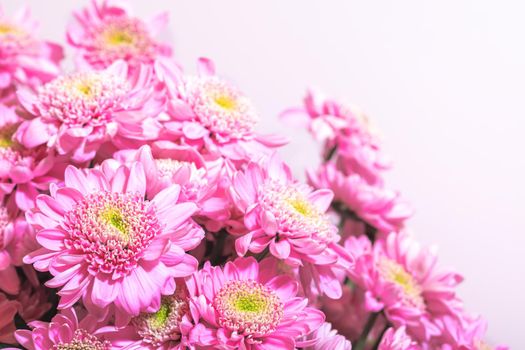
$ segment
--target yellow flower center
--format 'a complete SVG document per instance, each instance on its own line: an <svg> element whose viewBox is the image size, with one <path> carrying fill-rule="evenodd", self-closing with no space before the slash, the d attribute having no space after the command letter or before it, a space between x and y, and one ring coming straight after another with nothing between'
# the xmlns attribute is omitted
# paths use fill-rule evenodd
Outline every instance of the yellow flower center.
<svg viewBox="0 0 525 350"><path fill-rule="evenodd" d="M0 23L0 35L5 35L16 34L20 33L20 30L17 28L9 24L5 23Z"/></svg>
<svg viewBox="0 0 525 350"><path fill-rule="evenodd" d="M241 312L245 312L256 313L260 312L266 308L268 303L266 299L260 294L254 293L246 294L238 296L234 303L237 310Z"/></svg>
<svg viewBox="0 0 525 350"><path fill-rule="evenodd" d="M424 301L422 295L422 288L411 274L407 272L403 266L394 261L387 258L382 258L379 263L379 270L383 279L396 285L402 290L405 301L417 307L424 307Z"/></svg>
<svg viewBox="0 0 525 350"><path fill-rule="evenodd" d="M156 312L150 317L150 325L154 328L160 328L166 325L166 323L170 315L170 309L168 304L166 303L162 303L160 309Z"/></svg>
<svg viewBox="0 0 525 350"><path fill-rule="evenodd" d="M129 226L123 217L121 212L117 209L113 208L109 208L103 212L102 212L101 216L101 220L107 225L115 231L115 230L121 234L118 235L126 241L130 240Z"/></svg>
<svg viewBox="0 0 525 350"><path fill-rule="evenodd" d="M291 198L287 200L287 203L293 207L297 212L306 217L310 217L319 216L319 214L306 199L302 198L294 197L296 198Z"/></svg>
<svg viewBox="0 0 525 350"><path fill-rule="evenodd" d="M105 38L105 42L110 46L116 46L133 45L134 43L134 37L129 33L125 31L117 29L111 29L106 32L104 36Z"/></svg>
<svg viewBox="0 0 525 350"><path fill-rule="evenodd" d="M222 108L226 110L233 110L236 108L237 104L236 100L230 96L226 95L219 95L214 98L215 103Z"/></svg>

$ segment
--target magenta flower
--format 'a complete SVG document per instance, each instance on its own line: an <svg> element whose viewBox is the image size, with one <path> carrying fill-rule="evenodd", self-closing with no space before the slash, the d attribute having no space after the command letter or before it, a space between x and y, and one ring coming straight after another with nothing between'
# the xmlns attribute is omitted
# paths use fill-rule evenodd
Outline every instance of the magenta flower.
<svg viewBox="0 0 525 350"><path fill-rule="evenodd" d="M378 311L384 309L386 317L396 327L405 326L409 335L419 341L428 341L433 337L441 335L441 328L439 318L446 316L457 317L461 305L455 293L455 287L462 281L462 277L454 272L438 269L436 253L429 249L423 249L410 237L403 233L392 233L383 240L376 241L373 247L364 235L359 238L351 237L345 242L345 248L355 257L355 267L349 270L349 276L351 280L366 291L366 306L371 311Z"/></svg>
<svg viewBox="0 0 525 350"><path fill-rule="evenodd" d="M371 185L357 174L351 174L347 176L336 168L333 162L329 162L322 165L315 171L309 171L308 176L309 182L316 188L327 188L333 191L334 195L334 200L342 203L355 214L359 218L375 228L381 233L387 233L401 230L404 226L407 219L412 216L413 212L412 208L400 197L399 193L383 187L379 185Z"/></svg>
<svg viewBox="0 0 525 350"><path fill-rule="evenodd" d="M379 345L378 350L421 350L420 346L406 334L406 330L404 326L397 329L390 328L385 332Z"/></svg>
<svg viewBox="0 0 525 350"><path fill-rule="evenodd" d="M212 347L224 349L271 350L294 349L301 346L300 339L318 328L324 320L324 315L319 311L307 306L307 300L297 296L298 283L288 276L276 276L275 272L262 270L255 259L251 258L240 258L226 264L224 268L213 267L208 263L188 281L190 293L190 312L196 324L190 332L189 341L198 348Z"/></svg>
<svg viewBox="0 0 525 350"><path fill-rule="evenodd" d="M496 346L491 346L484 340L487 329L487 322L481 317L474 317L466 313L461 314L459 319L456 317L443 317L443 331L441 337L431 345L438 344L446 344L455 349L466 350L510 350L507 346L502 345Z"/></svg>
<svg viewBox="0 0 525 350"><path fill-rule="evenodd" d="M62 48L59 45L49 42L39 40L33 36L38 26L37 22L32 19L28 8L23 8L11 17L7 17L0 6L0 100L4 101L9 100L17 86L24 86L34 88L44 82L46 82L55 77L59 72L58 62L63 58Z"/></svg>
<svg viewBox="0 0 525 350"><path fill-rule="evenodd" d="M69 307L53 317L50 323L46 323L41 321L35 321L28 323L32 330L17 330L15 334L17 341L28 350L44 350L55 349L59 350L76 349L105 350L111 350L110 343L97 337L96 323L90 316L86 317L79 322L75 309Z"/></svg>
<svg viewBox="0 0 525 350"><path fill-rule="evenodd" d="M304 101L304 107L287 109L281 117L305 125L315 138L325 142L325 151L326 155L336 150L339 159L338 164L346 174L356 173L371 184L382 183L382 172L390 167L389 161L381 154L379 141L370 127L367 116L356 108L350 108L336 101L326 98L319 93L308 91Z"/></svg>
<svg viewBox="0 0 525 350"><path fill-rule="evenodd" d="M330 190L314 190L293 180L289 168L274 156L264 165L252 163L247 166L246 170L237 172L233 180L232 197L239 210L244 213L244 224L248 232L237 239L235 245L237 253L242 256L248 252L261 253L267 248L272 255L292 266L301 266L301 275L305 289L312 282L322 292L333 298L339 298L341 294L341 284L336 275L336 270L344 265L348 266L351 259L337 244L340 238L337 229L325 213L331 203L333 195Z"/></svg>
<svg viewBox="0 0 525 350"><path fill-rule="evenodd" d="M12 218L6 207L0 204L0 290L12 295L17 295L20 291L20 281L15 266L22 266L22 257L29 252L31 248L34 248L33 235L32 229L22 217Z"/></svg>
<svg viewBox="0 0 525 350"><path fill-rule="evenodd" d="M56 157L53 152L49 152L43 147L38 147L32 150L26 149L15 140L13 140L13 136L22 121L15 112L13 107L7 107L0 104L0 192L8 196L7 202L9 207L18 208L23 211L27 211L34 206L34 201L39 192L48 190L50 183L58 181L65 166L64 160Z"/></svg>
<svg viewBox="0 0 525 350"><path fill-rule="evenodd" d="M148 87L148 69L140 71L136 77L127 78L127 66L123 61L118 61L104 71L96 71L82 72L60 77L39 88L36 94L25 90L19 91L18 95L21 103L35 118L22 124L15 137L24 146L30 148L45 144L49 147L56 149L59 154L70 156L74 162L84 162L94 158L99 147L106 141L118 142L121 138L142 139L154 138L157 134L149 126L149 118L157 115L161 107L155 99L149 99L154 87Z"/></svg>
<svg viewBox="0 0 525 350"><path fill-rule="evenodd" d="M312 339L312 344L303 348L306 350L351 350L352 346L351 342L343 336L337 333L337 330L333 329L330 323L325 322L314 332L308 337Z"/></svg>
<svg viewBox="0 0 525 350"><path fill-rule="evenodd" d="M287 143L285 139L274 136L264 136L257 134L254 130L259 118L258 114L250 100L239 90L228 82L215 75L215 69L212 62L206 59L200 59L198 63L199 76L185 76L177 69L170 69L166 66L157 67L158 78L165 83L171 99L167 110L172 120L164 123L167 133L173 136L180 137L183 142L199 148L203 148L209 153L222 155L233 160L246 160L258 158L265 154L270 154L272 149Z"/></svg>
<svg viewBox="0 0 525 350"><path fill-rule="evenodd" d="M167 45L158 42L153 38L166 26L168 19L168 13L162 13L147 21L143 21L133 16L130 11L119 2L108 0L92 0L91 5L75 13L75 20L69 27L67 33L68 42L77 50L77 59L81 66L86 65L98 69L104 69L118 60L125 60L133 70L141 64L152 64L157 57L171 57L171 48Z"/></svg>
<svg viewBox="0 0 525 350"><path fill-rule="evenodd" d="M59 308L63 309L71 306L81 298L90 312L103 316L114 309L118 326L125 325L130 317L136 316L142 311L159 308L161 295L169 295L174 292L175 284L174 278L187 276L197 269L197 260L184 252L197 247L204 234L190 219L197 209L194 203L177 203L180 186L174 185L163 190L150 200L145 200L145 175L141 163L134 163L129 167L123 166L110 173L94 169L83 171L70 166L66 170L64 187L52 186L51 195L40 195L36 201L36 208L27 215L27 219L37 230L36 239L43 247L25 257L24 262L34 264L35 269L49 272L55 277L45 284L52 288L61 287Z"/></svg>
<svg viewBox="0 0 525 350"><path fill-rule="evenodd" d="M19 308L19 303L16 301L7 299L7 298L4 294L0 292L0 343L7 343L11 344L16 342L14 335L15 329L14 318Z"/></svg>
<svg viewBox="0 0 525 350"><path fill-rule="evenodd" d="M171 295L162 297L160 308L154 312L146 312L134 317L126 327L120 328L109 326L101 330L101 334L112 343L113 349L138 350L142 349L155 350L182 350L187 349L188 343L187 336L189 331L193 326L189 312L189 297L184 283L177 283L177 293Z"/></svg>

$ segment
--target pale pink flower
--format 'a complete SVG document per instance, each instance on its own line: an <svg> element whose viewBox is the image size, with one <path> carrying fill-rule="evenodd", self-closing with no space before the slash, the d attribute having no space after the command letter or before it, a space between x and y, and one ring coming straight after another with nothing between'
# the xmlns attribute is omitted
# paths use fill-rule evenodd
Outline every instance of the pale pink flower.
<svg viewBox="0 0 525 350"><path fill-rule="evenodd" d="M40 147L30 150L26 149L15 140L13 140L13 136L22 121L15 112L13 107L7 107L0 104L0 192L9 196L8 201L8 207L16 207L25 212L34 206L34 201L39 192L47 190L50 183L59 181L60 175L65 167L64 159L57 159L54 152L50 152L44 147Z"/></svg>
<svg viewBox="0 0 525 350"><path fill-rule="evenodd" d="M155 138L159 132L154 126L151 118L158 114L162 106L158 105L159 101L149 98L155 88L148 86L150 69L145 68L137 72L137 76L127 77L128 66L122 61L118 61L103 71L88 71L75 73L60 77L38 88L37 94L24 90L18 92L20 102L35 118L23 123L15 135L16 139L24 146L30 148L45 144L62 155L69 155L74 162L83 162L93 159L101 145L106 141L120 142L124 139L142 140Z"/></svg>
<svg viewBox="0 0 525 350"><path fill-rule="evenodd" d="M415 341L406 334L406 329L403 325L397 329L391 327L387 330L383 336L379 345L378 350L422 350Z"/></svg>
<svg viewBox="0 0 525 350"><path fill-rule="evenodd" d="M56 76L59 72L58 62L63 58L62 48L58 45L50 42L40 40L34 37L38 25L36 21L32 19L28 8L22 8L11 17L7 16L0 6L0 99L8 103L14 91L19 86L24 86L34 88L43 83L48 81Z"/></svg>
<svg viewBox="0 0 525 350"><path fill-rule="evenodd" d="M367 182L357 174L346 175L337 169L333 162L327 162L319 167L316 171L311 171L307 172L309 181L315 188L327 188L333 191L334 195L334 200L343 204L359 219L364 221L377 230L382 233L388 233L392 231L398 231L404 227L405 222L413 213L412 207L405 202L397 192L376 184L372 185Z"/></svg>
<svg viewBox="0 0 525 350"><path fill-rule="evenodd" d="M213 267L208 263L187 282L190 294L190 312L196 324L189 334L189 341L197 348L245 349L249 350L262 349L260 350L294 349L301 346L301 339L319 327L324 320L324 315L316 309L307 307L307 300L297 296L298 288L297 282L288 276L275 275L275 272L260 270L257 261L252 257L247 258L239 258L232 262L227 262L224 268Z"/></svg>
<svg viewBox="0 0 525 350"><path fill-rule="evenodd" d="M481 317L475 317L464 312L459 319L456 317L443 317L442 322L443 320L442 336L433 344L450 344L450 346L455 349L466 350L507 350L510 349L506 346L501 345L497 346L491 346L484 340L487 328L487 322Z"/></svg>
<svg viewBox="0 0 525 350"><path fill-rule="evenodd" d="M171 48L167 45L158 42L155 38L164 28L168 21L168 14L163 12L148 20L144 21L134 16L131 12L122 2L107 0L92 0L90 6L74 13L75 19L68 28L67 33L68 43L77 50L77 61L81 66L86 65L98 69L106 68L119 59L126 61L133 70L142 64L153 64L156 58L171 56Z"/></svg>
<svg viewBox="0 0 525 350"><path fill-rule="evenodd" d="M129 163L135 161L141 162L145 169L147 185L146 189L148 197L152 197L160 191L176 183L181 185L180 199L197 203L199 209L197 215L220 221L228 220L229 214L229 203L228 198L218 191L220 179L223 175L223 162L221 158L211 161L205 160L194 148L184 145L178 145L169 141L156 141L150 146L143 146L137 150L123 150L114 154L114 158L124 163Z"/></svg>
<svg viewBox="0 0 525 350"><path fill-rule="evenodd" d="M157 311L151 312L145 312L136 317L134 317L126 327L120 328L109 326L101 330L101 334L112 343L112 349L138 350L142 349L157 350L182 350L187 349L188 342L187 338L189 330L194 327L189 312L189 297L184 281L177 284L177 290L175 294L162 297L160 307Z"/></svg>
<svg viewBox="0 0 525 350"><path fill-rule="evenodd" d="M61 287L59 309L68 308L81 299L91 313L104 317L109 312L115 312L117 326L125 325L129 319L143 311L160 308L161 295L171 295L175 288L174 278L187 276L197 269L197 260L184 252L196 248L204 234L190 219L197 209L195 204L188 202L177 203L181 186L174 185L163 190L150 200L144 199L146 182L143 166L139 163L134 163L130 167L122 166L110 174L94 169L82 171L71 166L66 169L64 187L52 186L50 195L40 195L36 201L36 208L27 214L28 221L37 229L36 239L43 247L24 257L24 262L33 264L38 271L49 271L54 277L45 284L50 288Z"/></svg>
<svg viewBox="0 0 525 350"><path fill-rule="evenodd" d="M325 212L330 205L333 195L330 190L320 190L314 191L309 187L294 180L288 167L274 156L262 164L250 163L244 171L240 171L235 174L231 194L234 202L239 210L244 213L244 222L247 232L237 239L235 245L238 254L243 257L247 252L260 253L267 248L272 255L292 266L301 266L300 272L303 285L307 290L312 281L321 293L325 293L333 298L339 298L341 294L341 285L336 275L336 270L350 263L350 259L337 243L340 238L338 231Z"/></svg>
<svg viewBox="0 0 525 350"><path fill-rule="evenodd" d="M338 166L347 174L356 173L371 184L382 183L382 172L390 167L390 162L382 155L378 138L371 128L366 115L354 107L348 107L334 100L325 98L322 94L310 90L305 97L303 107L291 108L283 112L281 118L305 125L315 138L325 142L325 155L328 159L335 154L338 158Z"/></svg>
<svg viewBox="0 0 525 350"><path fill-rule="evenodd" d="M409 335L419 341L429 341L432 337L439 336L441 332L439 322L439 318L446 316L456 317L461 306L460 302L455 293L455 287L462 281L462 277L457 273L442 269L437 266L437 257L434 250L421 248L411 237L403 233L392 233L384 239L377 240L373 247L365 236L351 237L345 242L345 247L355 259L354 268L349 269L349 276L352 281L365 290L366 299L365 304L370 311L377 311L384 310L387 319L396 327L405 326Z"/></svg>
<svg viewBox="0 0 525 350"><path fill-rule="evenodd" d="M157 72L159 79L165 83L171 99L169 103L167 112L171 120L164 123L167 133L171 138L175 137L180 138L181 142L191 145L212 154L220 154L233 160L246 160L258 158L270 154L271 150L286 143L286 139L275 136L262 136L255 132L255 127L259 119L259 115L249 98L230 83L215 75L215 69L212 62L207 59L200 59L198 63L199 75L195 76L184 76L180 70L175 68L170 69L166 66L157 65Z"/></svg>
<svg viewBox="0 0 525 350"><path fill-rule="evenodd" d="M8 209L0 203L0 290L12 295L17 295L20 291L20 280L16 270L16 266L22 266L22 257L30 251L34 246L34 239L32 229L22 217L13 217L9 214Z"/></svg>
<svg viewBox="0 0 525 350"><path fill-rule="evenodd" d="M7 343L11 344L16 343L14 336L15 329L14 318L18 310L20 305L17 301L7 299L6 295L0 292L0 343Z"/></svg>
<svg viewBox="0 0 525 350"><path fill-rule="evenodd" d="M313 344L304 348L306 350L351 350L352 346L351 342L342 335L338 334L337 330L333 329L330 323L325 322L314 332L308 337L312 339Z"/></svg>
<svg viewBox="0 0 525 350"><path fill-rule="evenodd" d="M79 322L75 309L71 308L67 308L54 316L50 323L39 321L33 321L28 324L32 330L17 330L15 334L17 341L28 350L72 349L111 350L111 344L97 336L97 322L93 322L91 317L86 317Z"/></svg>

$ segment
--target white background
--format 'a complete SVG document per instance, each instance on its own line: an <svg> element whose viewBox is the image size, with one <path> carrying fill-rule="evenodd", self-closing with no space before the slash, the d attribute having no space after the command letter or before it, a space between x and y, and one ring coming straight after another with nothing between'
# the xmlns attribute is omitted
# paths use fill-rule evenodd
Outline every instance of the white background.
<svg viewBox="0 0 525 350"><path fill-rule="evenodd" d="M226 0L189 1L132 1L137 13L148 16L164 9L171 11L171 24L164 36L173 41L178 59L190 70L198 56L208 56L215 60L221 73L234 81L253 98L263 117L261 130L284 133L294 140L284 151L284 155L299 175L302 168L315 162L318 151L305 133L282 125L275 116L284 108L299 103L306 86L318 86L328 93L359 105L368 112L377 128L381 130L386 152L395 160L395 168L389 175L389 185L401 190L418 210L410 225L423 242L440 246L441 264L453 266L463 273L466 280L460 291L469 309L484 314L490 323L489 337L492 341L505 343L521 350L525 344L522 334L525 289L524 212L525 188L525 120L525 5L518 1L399 0L395 1L294 1L267 0L255 2ZM41 35L64 42L64 26L72 9L77 8L88 1L50 1L32 0L27 2L42 23ZM11 12L22 3L18 1L0 1Z"/></svg>

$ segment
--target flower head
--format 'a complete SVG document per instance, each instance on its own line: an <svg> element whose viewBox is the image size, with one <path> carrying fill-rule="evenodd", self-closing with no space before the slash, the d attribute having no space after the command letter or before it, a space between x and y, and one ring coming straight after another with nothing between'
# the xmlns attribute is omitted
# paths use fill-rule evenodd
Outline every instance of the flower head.
<svg viewBox="0 0 525 350"><path fill-rule="evenodd" d="M345 242L345 247L355 258L355 268L349 270L349 276L352 281L365 290L367 308L371 311L377 311L383 309L388 320L397 327L405 326L409 335L419 341L427 341L441 334L440 318L445 316L458 317L461 305L455 293L455 287L462 281L462 277L456 273L438 268L435 252L428 249L422 249L407 235L403 233L392 233L384 239L377 241L372 248L369 241L363 235L359 238L351 237Z"/></svg>
<svg viewBox="0 0 525 350"><path fill-rule="evenodd" d="M247 96L229 82L215 75L215 69L213 64L210 60L201 58L198 63L199 76L186 76L179 69L165 65L156 66L159 79L165 83L170 99L167 112L171 119L164 124L168 138L178 137L184 142L200 149L201 153L218 154L237 161L257 158L271 153L271 149L285 144L286 140L273 136L262 136L258 134L254 130L259 118L255 108Z"/></svg>
<svg viewBox="0 0 525 350"><path fill-rule="evenodd" d="M318 139L325 142L325 153L328 158L335 154L338 158L338 165L344 170L345 174L357 174L371 184L382 184L382 172L390 167L389 161L381 154L379 142L368 121L367 117L355 107L351 108L331 99L326 98L318 92L308 91L304 101L304 107L292 108L283 112L282 117L286 119L298 120L307 127L312 134Z"/></svg>
<svg viewBox="0 0 525 350"><path fill-rule="evenodd" d="M201 315L198 319L193 320L196 324L190 332L190 340L194 340L197 346L209 345L229 349L243 348L250 349L265 349L271 346L283 349L293 349L301 344L300 338L307 335L319 326L324 320L324 316L319 311L306 306L306 300L296 296L298 290L296 282L288 276L273 276L272 272L260 270L255 258L239 258L234 261L226 263L224 269L206 264L204 268L194 275L190 283L190 311L192 315ZM207 338L208 344L200 343Z"/></svg>
<svg viewBox="0 0 525 350"><path fill-rule="evenodd" d="M61 155L69 155L74 162L83 162L93 159L100 146L107 141L119 142L120 139L147 139L155 136L155 131L147 130L153 132L153 136L146 134L143 125L160 110L157 100L147 98L153 90L146 86L148 79L144 76L136 79L127 77L127 66L123 61L118 61L103 71L92 71L76 73L60 77L40 87L35 95L28 91L19 91L19 100L23 105L35 118L22 124L16 134L16 139L24 146L30 148L45 144L54 149ZM138 74L148 75L148 69Z"/></svg>
<svg viewBox="0 0 525 350"><path fill-rule="evenodd" d="M0 99L9 101L16 86L24 86L34 88L40 84L50 80L59 73L58 63L63 58L62 48L55 44L39 40L33 36L38 25L32 18L28 9L24 7L11 17L7 17L0 7L0 91Z"/></svg>
<svg viewBox="0 0 525 350"><path fill-rule="evenodd" d="M397 329L391 328L388 329L383 336L380 344L379 345L378 350L421 350L420 346L406 334L406 330L404 326Z"/></svg>
<svg viewBox="0 0 525 350"><path fill-rule="evenodd" d="M97 350L107 350L111 349L111 345L108 341L101 339L96 335L96 324L91 317L86 317L80 323L74 308L69 308L54 316L50 323L46 323L39 321L35 321L28 323L32 330L17 330L15 334L17 341L26 348L33 350L46 350L50 349L57 350L78 350L82 349Z"/></svg>
<svg viewBox="0 0 525 350"><path fill-rule="evenodd" d="M341 203L361 220L371 226L381 234L386 234L393 231L398 231L403 228L407 219L412 216L413 212L412 208L397 192L379 185L371 185L357 174L346 175L338 169L334 162L329 162L322 165L315 171L310 171L307 173L309 182L316 188L327 188L333 191L334 195L334 200Z"/></svg>
<svg viewBox="0 0 525 350"><path fill-rule="evenodd" d="M76 19L68 29L68 41L78 52L79 59L85 64L97 69L103 69L109 66L117 60L125 60L133 69L142 64L152 64L156 58L171 55L171 50L168 46L155 41L154 36L167 24L167 16L164 12L148 21L143 21L133 16L127 8L121 6L113 1L101 0L103 1L93 0L91 5L76 13Z"/></svg>
<svg viewBox="0 0 525 350"><path fill-rule="evenodd" d="M293 179L288 168L274 156L265 164L250 163L246 170L237 172L233 180L232 197L238 209L245 213L244 224L248 231L236 240L236 252L242 256L248 251L259 254L267 248L272 255L294 266L301 266L303 281L310 280L321 291L335 298L341 297L341 286L333 270L349 265L351 260L337 244L339 237L337 228L333 225L325 212L330 204L333 194L328 190L313 191L307 186L300 184ZM320 279L325 281L319 284Z"/></svg>
<svg viewBox="0 0 525 350"><path fill-rule="evenodd" d="M103 172L98 170L82 171L70 166L66 171L65 183L63 188L52 187L51 196L42 195L37 198L35 210L28 214L28 220L38 231L35 238L43 247L25 257L25 263L34 263L36 270L49 271L55 277L46 284L50 287L63 287L58 293L61 297L59 308L67 308L82 298L87 308L103 316L112 306L115 310L118 324L125 324L128 319L151 307L159 306L161 294L166 295L173 293L175 287L174 278L187 276L196 269L197 260L184 252L196 247L204 235L190 219L197 207L192 203L177 203L180 186L174 185L160 192L150 200L145 200L145 173L140 163L134 163L130 167L122 166L114 172Z"/></svg>

